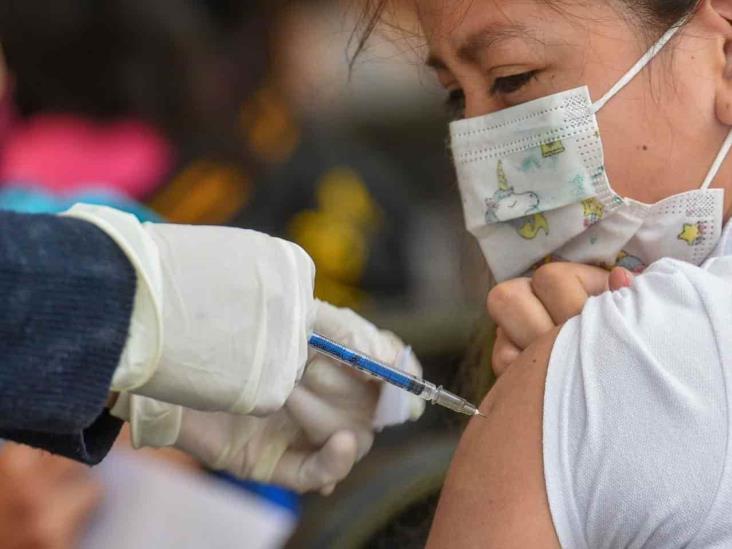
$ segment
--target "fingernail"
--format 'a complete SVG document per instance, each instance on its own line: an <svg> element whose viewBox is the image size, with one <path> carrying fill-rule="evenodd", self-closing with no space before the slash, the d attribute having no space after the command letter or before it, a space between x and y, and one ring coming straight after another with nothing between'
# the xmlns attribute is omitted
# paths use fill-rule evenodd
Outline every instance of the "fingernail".
<svg viewBox="0 0 732 549"><path fill-rule="evenodd" d="M623 278L624 283L627 287L631 285L633 281L633 277L632 273L628 270L624 268L622 268Z"/></svg>

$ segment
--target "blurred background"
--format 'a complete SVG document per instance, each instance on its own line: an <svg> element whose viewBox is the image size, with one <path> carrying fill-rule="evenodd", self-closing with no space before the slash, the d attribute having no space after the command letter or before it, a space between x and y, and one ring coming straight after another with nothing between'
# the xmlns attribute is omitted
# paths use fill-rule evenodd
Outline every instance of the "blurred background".
<svg viewBox="0 0 732 549"><path fill-rule="evenodd" d="M1 0L0 35L5 67L0 100L0 207L31 212L60 211L79 201L108 204L130 211L142 219L198 224L223 224L260 230L300 243L317 264L316 294L322 299L354 309L410 342L424 364L426 376L479 401L486 382L474 367L488 343L487 331L477 331L488 284L477 249L467 235L445 145L447 118L442 109L443 94L423 67L420 40L406 32L376 33L365 52L349 67L359 2L330 0ZM172 452L130 453L123 439L109 461L93 472L9 443L0 448L0 546L5 547L304 547L422 547L442 479L462 425L440 410L430 410L419 423L380 434L375 449L331 498L299 497L277 489L213 475ZM47 541L33 545L32 533Z"/></svg>

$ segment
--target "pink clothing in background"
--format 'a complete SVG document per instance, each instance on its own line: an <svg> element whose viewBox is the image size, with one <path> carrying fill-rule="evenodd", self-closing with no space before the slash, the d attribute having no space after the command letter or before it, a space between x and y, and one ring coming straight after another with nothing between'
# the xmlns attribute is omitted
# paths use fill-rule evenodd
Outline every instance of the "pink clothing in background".
<svg viewBox="0 0 732 549"><path fill-rule="evenodd" d="M0 183L12 182L16 187L26 185L60 195L81 192L90 187L114 191L131 199L145 199L164 182L172 167L174 154L168 141L150 125L136 120L125 120L101 123L66 114L42 114L16 123L5 139L0 151Z"/></svg>

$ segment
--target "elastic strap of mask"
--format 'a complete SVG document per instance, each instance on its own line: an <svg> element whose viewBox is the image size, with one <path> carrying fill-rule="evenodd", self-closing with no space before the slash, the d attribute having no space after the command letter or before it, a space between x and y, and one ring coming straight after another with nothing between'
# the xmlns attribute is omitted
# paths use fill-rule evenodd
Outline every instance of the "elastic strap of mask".
<svg viewBox="0 0 732 549"><path fill-rule="evenodd" d="M686 21L685 17L664 34L632 68L598 101L594 103L592 107L593 113L597 113L601 109L639 74L656 56L670 41L683 26Z"/></svg>
<svg viewBox="0 0 732 549"><path fill-rule="evenodd" d="M732 131L731 129L728 135L722 146L722 147L701 187L701 190L708 190L713 182L732 148Z"/></svg>

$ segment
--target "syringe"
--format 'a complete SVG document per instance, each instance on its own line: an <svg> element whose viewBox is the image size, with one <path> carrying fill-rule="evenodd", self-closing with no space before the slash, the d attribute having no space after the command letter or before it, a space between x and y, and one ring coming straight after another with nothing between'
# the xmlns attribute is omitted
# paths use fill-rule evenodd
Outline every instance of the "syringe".
<svg viewBox="0 0 732 549"><path fill-rule="evenodd" d="M481 415L477 407L466 400L428 381L421 379L395 367L387 365L349 348L317 333L313 333L309 340L309 344L314 350L338 362L351 367L418 396L429 402L436 404L456 412L470 416Z"/></svg>

